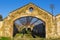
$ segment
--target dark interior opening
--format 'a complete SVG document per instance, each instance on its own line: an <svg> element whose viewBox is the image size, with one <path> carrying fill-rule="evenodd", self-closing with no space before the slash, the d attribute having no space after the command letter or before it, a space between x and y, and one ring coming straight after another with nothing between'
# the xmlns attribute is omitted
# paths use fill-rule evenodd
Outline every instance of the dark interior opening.
<svg viewBox="0 0 60 40"><path fill-rule="evenodd" d="M45 22L42 20L35 17L27 16L26 17L22 17L14 21L14 24L13 27L14 25L13 30L13 37L18 33L22 33L24 36L24 34L28 34L27 31L29 31L30 32L32 37L35 38L36 38L36 36L40 37L41 38L45 38L46 37L46 33ZM29 25L34 25L33 29L31 31L31 28L25 28L27 27L28 27L28 25L31 26ZM23 25L24 27L26 24L26 27L24 28L22 27L23 28L20 32L18 29L19 28ZM18 26L18 27L17 28L17 26ZM26 29L27 29L27 30L26 31Z"/></svg>
<svg viewBox="0 0 60 40"><path fill-rule="evenodd" d="M46 34L45 29L45 25L43 23L35 26L34 27L32 31L32 34L33 38L37 38L35 37L38 36L42 38L45 38Z"/></svg>
<svg viewBox="0 0 60 40"><path fill-rule="evenodd" d="M30 7L29 10L31 13L33 11L33 7Z"/></svg>

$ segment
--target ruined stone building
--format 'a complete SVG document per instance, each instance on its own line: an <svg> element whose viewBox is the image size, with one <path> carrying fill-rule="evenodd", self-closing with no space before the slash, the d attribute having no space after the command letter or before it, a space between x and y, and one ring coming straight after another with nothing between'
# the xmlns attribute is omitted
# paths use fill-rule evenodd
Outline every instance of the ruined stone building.
<svg viewBox="0 0 60 40"><path fill-rule="evenodd" d="M29 4L28 4L22 7L15 10L11 12L10 13L3 21L0 21L0 37L4 36L5 37L13 37L13 32L14 28L13 30L14 26L13 27L15 20L16 20L23 17L30 17L28 16L33 17L40 19L44 22L45 28L44 26L45 30L46 34L45 33L46 37L46 38L50 38L55 37L53 38L57 37L56 38L60 37L60 15L54 16L48 12L44 10L41 8L40 8L37 6L31 3ZM31 30L33 29L33 25L32 27L30 26L26 26L32 29ZM30 9L31 9L31 10L30 11ZM52 21L52 19L53 19L53 20ZM29 25L29 24L28 23L28 25Z"/></svg>

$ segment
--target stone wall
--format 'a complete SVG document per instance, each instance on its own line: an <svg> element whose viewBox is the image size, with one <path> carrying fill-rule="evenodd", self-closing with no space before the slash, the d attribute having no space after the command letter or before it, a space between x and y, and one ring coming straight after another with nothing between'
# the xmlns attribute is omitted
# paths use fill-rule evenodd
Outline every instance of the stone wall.
<svg viewBox="0 0 60 40"><path fill-rule="evenodd" d="M56 18L56 24L57 26L56 25L57 32L57 36L60 37L60 15L57 15Z"/></svg>
<svg viewBox="0 0 60 40"><path fill-rule="evenodd" d="M53 26L54 22L52 20L52 15L40 8L39 8L32 4L28 4L30 5L27 5L22 8L20 8L10 13L8 17L4 19L4 25L3 23L4 27L3 25L4 29L4 34L5 32L4 36L8 36L12 37L13 33L13 24L15 20L21 17L27 16L31 16L36 17L44 21L46 24L45 29L46 27L46 38L51 37L52 33L52 30L51 30L54 25ZM33 8L33 12L30 12L29 9L31 6ZM53 17L54 17L54 16L53 15Z"/></svg>
<svg viewBox="0 0 60 40"><path fill-rule="evenodd" d="M2 34L3 30L2 32L3 28L2 25L3 27L3 21L0 21L0 36L4 35Z"/></svg>
<svg viewBox="0 0 60 40"><path fill-rule="evenodd" d="M44 21L46 26L45 26L45 29L46 29L46 38L53 38L53 37L56 37L55 35L56 35L57 31L56 31L56 26L58 26L59 27L60 25L59 25L60 23L58 23L59 22L58 20L59 20L59 17L57 17L57 20L55 20L55 17L50 14L49 12L47 12L46 11L34 5L34 4L29 4L12 12L4 20L4 22L2 27L0 30L3 28L2 32L3 31L2 34L3 34L3 36L5 36L5 37L13 37L13 25L15 20L17 20L18 18L24 17L24 16L33 16L33 17L36 17ZM29 9L31 7L33 8L33 12L30 12ZM60 36L60 32L58 32ZM58 24L55 23L57 22ZM52 19L54 19L52 20ZM55 22L55 21L57 21ZM0 33L1 34L1 32ZM59 25L59 26L58 26ZM58 29L59 30L59 29Z"/></svg>

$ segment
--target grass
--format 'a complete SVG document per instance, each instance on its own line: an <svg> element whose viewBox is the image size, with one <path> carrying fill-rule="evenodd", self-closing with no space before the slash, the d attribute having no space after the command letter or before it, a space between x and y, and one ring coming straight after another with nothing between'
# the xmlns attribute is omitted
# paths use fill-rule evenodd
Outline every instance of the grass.
<svg viewBox="0 0 60 40"><path fill-rule="evenodd" d="M49 38L51 39L39 38L15 38L14 40L60 40L60 38L56 39L56 38L53 39ZM14 39L12 39L8 37L1 37L0 40L12 40Z"/></svg>
<svg viewBox="0 0 60 40"><path fill-rule="evenodd" d="M14 40L60 40L60 38L56 39L58 38L50 38L48 39L42 38L36 37L38 38L34 38L29 34L25 34L23 37L23 34L17 34L14 38Z"/></svg>
<svg viewBox="0 0 60 40"><path fill-rule="evenodd" d="M0 40L11 40L11 38L9 37L1 37Z"/></svg>
<svg viewBox="0 0 60 40"><path fill-rule="evenodd" d="M42 38L36 37L38 38L34 38L29 34L25 34L23 37L23 34L18 34L13 38L12 39L9 37L0 37L0 40L60 40L60 38L50 38L48 39Z"/></svg>

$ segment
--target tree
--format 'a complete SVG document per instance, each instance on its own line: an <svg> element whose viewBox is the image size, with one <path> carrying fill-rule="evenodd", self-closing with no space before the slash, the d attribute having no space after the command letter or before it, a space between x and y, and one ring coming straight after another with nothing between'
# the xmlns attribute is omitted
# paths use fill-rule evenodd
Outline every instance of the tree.
<svg viewBox="0 0 60 40"><path fill-rule="evenodd" d="M4 20L3 19L2 15L0 15L0 21Z"/></svg>

